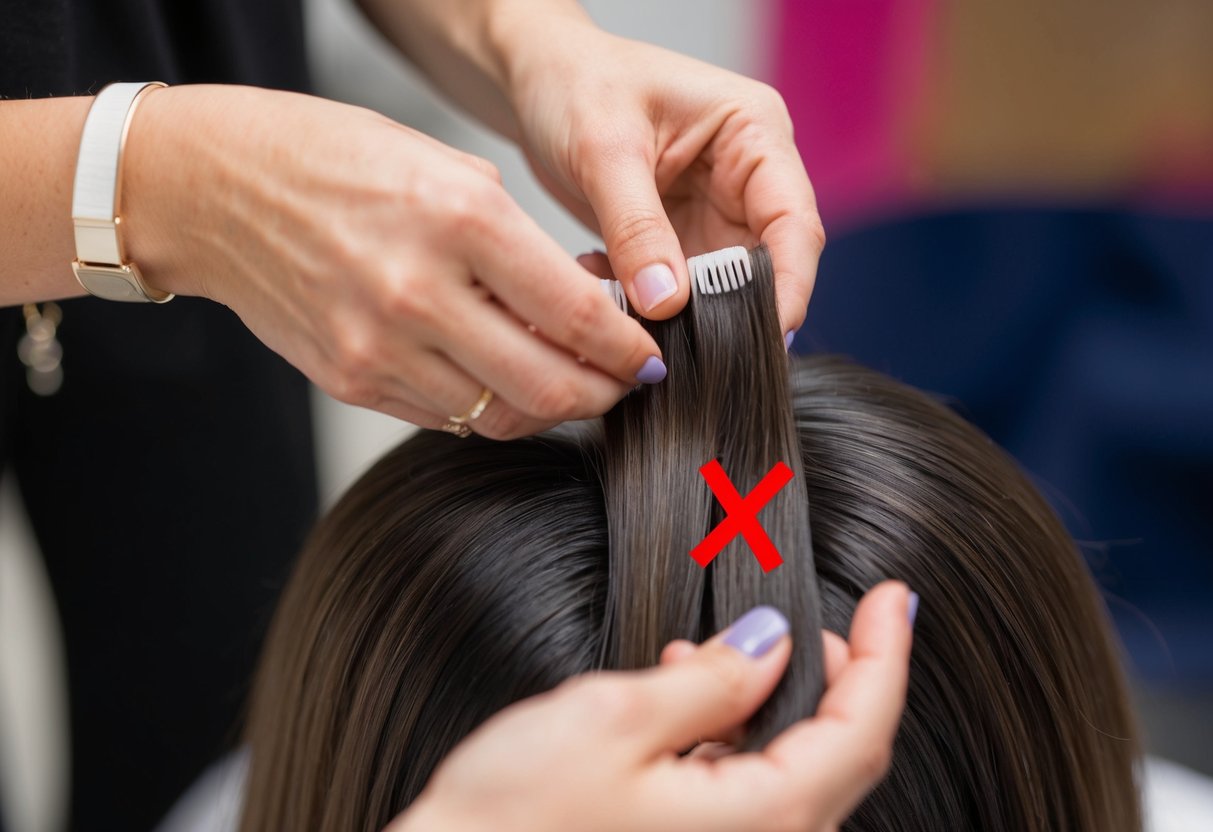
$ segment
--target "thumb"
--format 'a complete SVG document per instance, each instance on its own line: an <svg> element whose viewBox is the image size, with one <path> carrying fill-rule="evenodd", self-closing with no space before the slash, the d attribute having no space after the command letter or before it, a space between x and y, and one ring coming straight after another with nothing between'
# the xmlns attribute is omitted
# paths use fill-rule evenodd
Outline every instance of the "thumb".
<svg viewBox="0 0 1213 832"><path fill-rule="evenodd" d="M654 718L644 738L653 754L685 749L704 737L719 736L744 723L772 693L786 668L791 652L788 620L774 608L759 606L741 617L729 629L710 640L677 663L647 670L639 675L639 700L649 703Z"/></svg>
<svg viewBox="0 0 1213 832"><path fill-rule="evenodd" d="M682 310L689 296L689 279L684 255L657 190L654 170L644 159L636 155L621 153L608 161L599 161L597 172L583 182L585 193L602 232L613 272L624 285L632 308L651 319L666 319Z"/></svg>

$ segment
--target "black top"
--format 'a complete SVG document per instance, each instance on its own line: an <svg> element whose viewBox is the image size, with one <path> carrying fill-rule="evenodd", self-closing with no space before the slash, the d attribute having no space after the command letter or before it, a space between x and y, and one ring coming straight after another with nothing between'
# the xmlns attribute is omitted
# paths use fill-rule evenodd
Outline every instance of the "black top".
<svg viewBox="0 0 1213 832"><path fill-rule="evenodd" d="M0 7L0 97L29 98L93 93L112 81L160 80L169 83L235 83L308 92L311 84L306 62L302 0L6 0Z"/></svg>
<svg viewBox="0 0 1213 832"><path fill-rule="evenodd" d="M235 736L260 637L277 592L315 512L316 498L306 380L260 343L225 306L183 297L162 307L79 298L62 302L63 387L51 397L30 393L16 345L24 326L21 308L0 309L0 469L13 468L56 594L65 641L72 743L70 828L78 832L151 829L194 778ZM307 91L302 0L0 0L0 97L27 98L93 93L112 81L220 82Z"/></svg>

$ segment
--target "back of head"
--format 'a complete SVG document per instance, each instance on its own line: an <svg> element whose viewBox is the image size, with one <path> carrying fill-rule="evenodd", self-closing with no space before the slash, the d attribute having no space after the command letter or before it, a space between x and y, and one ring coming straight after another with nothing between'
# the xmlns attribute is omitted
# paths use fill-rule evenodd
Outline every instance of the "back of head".
<svg viewBox="0 0 1213 832"><path fill-rule="evenodd" d="M665 384L632 393L605 419L605 427L504 443L424 433L404 443L376 464L317 526L281 602L260 668L247 734L253 755L243 829L378 830L414 799L437 764L462 737L502 707L590 669L652 665L669 638L704 638L759 602L775 604L789 616L798 635L794 664L775 695L748 728L749 748L814 710L821 687L820 625L844 633L863 591L884 578L900 578L921 594L908 702L889 775L846 825L845 829L1130 830L1141 827L1133 770L1137 752L1123 682L1101 604L1078 554L1057 521L1013 463L976 430L928 397L873 372L830 358L788 362L778 330L769 262L760 259L753 284L723 297L695 297L687 314L650 325L671 370ZM704 569L687 555L722 517L697 470L717 459L743 496L778 461L796 474L757 515L785 562L765 573L739 536Z"/></svg>
<svg viewBox="0 0 1213 832"><path fill-rule="evenodd" d="M1126 830L1142 828L1135 772L1138 749L1125 686L1106 614L1081 557L1058 520L1013 462L985 436L944 407L915 390L844 362L818 359L794 367L794 402L811 504L824 627L845 634L860 593L878 581L893 577L906 581L924 599L916 622L908 697L889 775L852 817L845 829Z"/></svg>
<svg viewBox="0 0 1213 832"><path fill-rule="evenodd" d="M246 735L253 752L242 829L378 830L419 792L432 770L450 748L486 718L517 699L548 690L567 677L594 668L601 650L606 540L602 500L591 471L575 443L537 439L501 444L475 438L462 442L446 434L423 433L402 444L366 473L314 530L278 607L258 672Z"/></svg>

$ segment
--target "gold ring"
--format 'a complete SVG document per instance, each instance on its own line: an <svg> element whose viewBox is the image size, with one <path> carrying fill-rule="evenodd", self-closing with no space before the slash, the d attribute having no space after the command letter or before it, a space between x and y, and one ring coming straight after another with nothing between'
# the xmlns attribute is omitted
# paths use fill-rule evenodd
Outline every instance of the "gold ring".
<svg viewBox="0 0 1213 832"><path fill-rule="evenodd" d="M465 413L460 416L453 416L449 417L448 421L456 425L464 425L468 422L474 421L481 416L493 398L493 393L489 388L485 387L476 403Z"/></svg>
<svg viewBox="0 0 1213 832"><path fill-rule="evenodd" d="M441 429L460 438L466 438L473 432L468 424L481 416L493 398L493 393L489 388L485 387L476 403L466 412L462 415L449 417L446 423L442 425Z"/></svg>
<svg viewBox="0 0 1213 832"><path fill-rule="evenodd" d="M452 434L460 438L467 438L472 432L470 428L465 424L460 424L449 421L439 427L442 430Z"/></svg>

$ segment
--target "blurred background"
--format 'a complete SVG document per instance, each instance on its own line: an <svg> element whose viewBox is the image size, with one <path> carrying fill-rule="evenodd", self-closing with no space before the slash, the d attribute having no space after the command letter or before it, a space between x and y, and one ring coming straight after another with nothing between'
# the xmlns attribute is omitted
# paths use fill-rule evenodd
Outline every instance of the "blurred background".
<svg viewBox="0 0 1213 832"><path fill-rule="evenodd" d="M1213 5L1203 0L1071 4L1026 0L1011 4L884 0L664 0L598 0L584 4L605 29L672 48L775 84L787 100L830 239L807 322L793 349L838 351L944 397L1016 456L1067 522L1103 587L1124 643L1152 752L1213 775L1213 48ZM53 603L11 485L0 488L0 791L9 827L17 832L59 832L67 783L66 709ZM310 46L320 94L373 108L497 164L511 193L572 254L600 244L537 188L518 152L436 99L345 0L308 0ZM322 489L328 503L383 450L401 439L407 425L315 395Z"/></svg>
<svg viewBox="0 0 1213 832"><path fill-rule="evenodd" d="M1017 458L1067 524L1100 582L1126 649L1148 739L1154 751L1213 774L1213 241L1213 4L1200 0L1087 4L1024 0L1013 3L948 3L923 0L789 3L781 3L774 82L787 99L830 240L797 349L840 352L946 398Z"/></svg>

